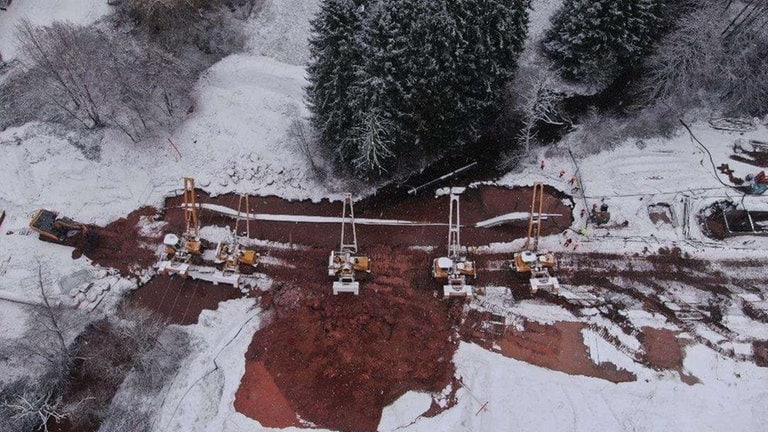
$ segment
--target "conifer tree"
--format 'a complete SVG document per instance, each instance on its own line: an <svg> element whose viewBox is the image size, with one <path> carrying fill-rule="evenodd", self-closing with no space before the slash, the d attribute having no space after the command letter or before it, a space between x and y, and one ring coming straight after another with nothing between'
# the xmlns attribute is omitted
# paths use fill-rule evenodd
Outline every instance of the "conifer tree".
<svg viewBox="0 0 768 432"><path fill-rule="evenodd" d="M552 18L552 27L547 34L543 45L545 53L552 59L564 78L600 86L606 85L619 74L625 70L636 65L642 57L649 52L662 27L664 0L565 0L561 10Z"/></svg>
<svg viewBox="0 0 768 432"><path fill-rule="evenodd" d="M313 25L312 51L313 62L309 69L310 83L308 94L316 126L320 129L321 145L334 150L337 163L353 167L359 176L380 175L404 164L415 166L441 155L446 151L464 146L476 139L480 131L492 122L499 111L504 87L514 74L517 59L525 40L530 0L325 0ZM334 20L341 15L354 18L354 25L337 26ZM344 86L338 87L339 73L343 74ZM353 48L340 51L339 44Z"/></svg>
<svg viewBox="0 0 768 432"><path fill-rule="evenodd" d="M349 91L355 80L355 71L362 61L362 48L358 37L361 30L361 14L364 9L365 0L324 0L317 15L311 23L313 37L309 42L310 52L314 60L308 67L308 77L310 85L306 88L308 104L313 114L313 124L320 134L320 142L336 145L332 149L337 157L350 151L339 145L346 142L346 138L354 123L353 113L349 98Z"/></svg>

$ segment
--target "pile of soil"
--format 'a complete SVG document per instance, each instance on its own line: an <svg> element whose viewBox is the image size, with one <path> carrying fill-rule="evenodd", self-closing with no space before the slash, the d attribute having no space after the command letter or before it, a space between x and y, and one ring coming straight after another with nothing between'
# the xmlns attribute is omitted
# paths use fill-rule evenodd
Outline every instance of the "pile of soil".
<svg viewBox="0 0 768 432"><path fill-rule="evenodd" d="M92 225L88 226L88 230L66 240L65 244L75 248L72 254L75 259L83 255L102 267L110 267L118 269L122 275L126 276L152 266L156 260L153 249L146 244L157 244L159 239L140 236L138 224L141 217L152 217L158 212L155 208L146 206L134 211L124 218L119 219L104 227L100 227Z"/></svg>

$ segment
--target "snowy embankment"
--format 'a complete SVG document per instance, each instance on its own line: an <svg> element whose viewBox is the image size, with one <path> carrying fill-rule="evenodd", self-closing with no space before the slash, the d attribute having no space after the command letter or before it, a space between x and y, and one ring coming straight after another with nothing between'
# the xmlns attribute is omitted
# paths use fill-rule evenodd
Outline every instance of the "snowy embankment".
<svg viewBox="0 0 768 432"><path fill-rule="evenodd" d="M91 24L112 11L106 0L49 0L45 1L35 0L16 0L4 11L0 11L0 57L3 61L10 62L19 56L18 42L15 35L16 24L23 19L29 20L32 25L48 25L55 21L67 21L83 25Z"/></svg>
<svg viewBox="0 0 768 432"><path fill-rule="evenodd" d="M458 374L465 384L457 393L458 405L433 418L422 417L410 419L415 423L398 430L411 431L459 430L486 431L528 431L559 430L563 431L630 430L720 431L725 430L759 431L768 419L768 412L757 407L756 403L768 397L768 390L764 384L767 375L764 368L723 358L701 345L688 348L684 366L685 370L701 379L701 384L687 385L670 373L658 373L654 379L615 384L599 379L570 375L541 368L488 352L475 345L461 343L454 359ZM402 402L404 411L409 409L408 396L394 403L393 410Z"/></svg>

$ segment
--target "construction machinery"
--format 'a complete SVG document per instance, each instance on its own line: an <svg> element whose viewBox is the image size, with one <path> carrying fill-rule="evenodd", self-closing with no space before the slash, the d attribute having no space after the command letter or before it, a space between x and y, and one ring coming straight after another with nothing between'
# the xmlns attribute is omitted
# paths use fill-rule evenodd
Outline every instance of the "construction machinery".
<svg viewBox="0 0 768 432"><path fill-rule="evenodd" d="M604 202L600 204L599 211L597 205L598 204L594 204L591 210L590 215L590 220L596 225L604 225L610 221L610 214L608 210L608 205Z"/></svg>
<svg viewBox="0 0 768 432"><path fill-rule="evenodd" d="M461 247L460 238L460 205L459 196L466 188L450 188L449 228L448 247L448 256L435 258L433 262L432 271L433 278L445 282L443 286L443 297L473 297L473 287L468 283L476 277L476 269L474 261L467 260L466 251Z"/></svg>
<svg viewBox="0 0 768 432"><path fill-rule="evenodd" d="M189 177L184 177L184 203L183 207L185 215L185 231L181 236L171 233L167 234L164 238L165 251L169 259L159 264L159 271L165 274L172 273L176 273L186 276L189 269L189 263L193 256L202 255L202 242L199 236L199 226L198 207L196 203L195 188L195 183L193 178Z"/></svg>
<svg viewBox="0 0 768 432"><path fill-rule="evenodd" d="M754 175L749 175L745 176L745 180L749 181L749 193L755 195L760 195L764 193L768 190L768 177L764 170Z"/></svg>
<svg viewBox="0 0 768 432"><path fill-rule="evenodd" d="M519 274L528 276L532 295L542 288L557 292L559 288L559 281L549 272L557 270L557 260L552 252L538 252L538 247L541 228L544 188L543 183L538 182L534 184L527 237L522 251L513 254L512 268Z"/></svg>
<svg viewBox="0 0 768 432"><path fill-rule="evenodd" d="M228 272L239 273L240 265L256 266L260 256L255 250L245 248L241 243L238 235L239 229L239 223L243 217L245 218L246 232L247 239L250 235L249 199L247 195L240 195L238 202L238 210L234 228L229 241L222 241L217 245L215 263L223 265L222 271L226 273Z"/></svg>
<svg viewBox="0 0 768 432"><path fill-rule="evenodd" d="M371 260L366 256L358 255L358 248L356 235L354 214L352 197L350 193L346 193L344 196L340 245L339 249L332 251L329 257L328 268L328 275L337 279L333 283L333 294L337 295L341 292L347 292L359 295L359 283L356 279L358 273L370 273L370 268ZM346 238L351 234L351 239Z"/></svg>
<svg viewBox="0 0 768 432"><path fill-rule="evenodd" d="M59 243L64 243L67 239L79 233L85 233L89 230L86 225L66 217L61 217L56 212L44 209L39 209L33 216L29 225L32 231L39 233L39 239Z"/></svg>

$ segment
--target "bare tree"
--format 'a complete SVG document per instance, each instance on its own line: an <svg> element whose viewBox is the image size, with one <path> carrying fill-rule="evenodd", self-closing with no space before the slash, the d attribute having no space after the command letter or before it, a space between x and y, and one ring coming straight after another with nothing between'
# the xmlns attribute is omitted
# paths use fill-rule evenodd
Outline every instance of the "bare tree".
<svg viewBox="0 0 768 432"><path fill-rule="evenodd" d="M18 36L27 59L23 74L13 76L11 84L3 96L7 101L10 96L17 120L40 120L69 121L89 129L97 128L106 125L118 128L136 142L158 130L166 130L174 126L186 113L186 107L191 104L190 93L195 76L172 56L148 45L143 45L120 33L105 33L96 29L58 22L46 27L34 27L27 21L22 21L18 28Z"/></svg>
<svg viewBox="0 0 768 432"><path fill-rule="evenodd" d="M551 76L547 71L530 70L526 73L521 72L516 79L517 99L517 109L521 115L523 124L517 136L518 142L523 148L526 155L530 150L530 146L536 135L536 129L543 124L550 125L565 125L569 122L564 118L560 110L559 105L562 100L562 95L553 89Z"/></svg>
<svg viewBox="0 0 768 432"><path fill-rule="evenodd" d="M733 25L741 20L737 14L730 23L722 18L724 11L722 5L715 3L704 3L703 7L693 13L681 17L675 30L662 40L653 54L648 59L646 65L648 71L643 81L643 91L650 104L662 100L682 111L691 106L708 106L716 111L731 115L762 115L768 111L768 29L764 26ZM740 13L749 14L751 10L741 9ZM756 13L763 9L755 9Z"/></svg>
<svg viewBox="0 0 768 432"><path fill-rule="evenodd" d="M358 156L353 161L353 166L357 171L365 173L375 173L380 174L387 171L385 167L387 160L394 157L394 153L391 149L392 144L390 131L393 126L390 122L379 114L374 110L367 112L363 118L361 123L354 128L353 135Z"/></svg>

